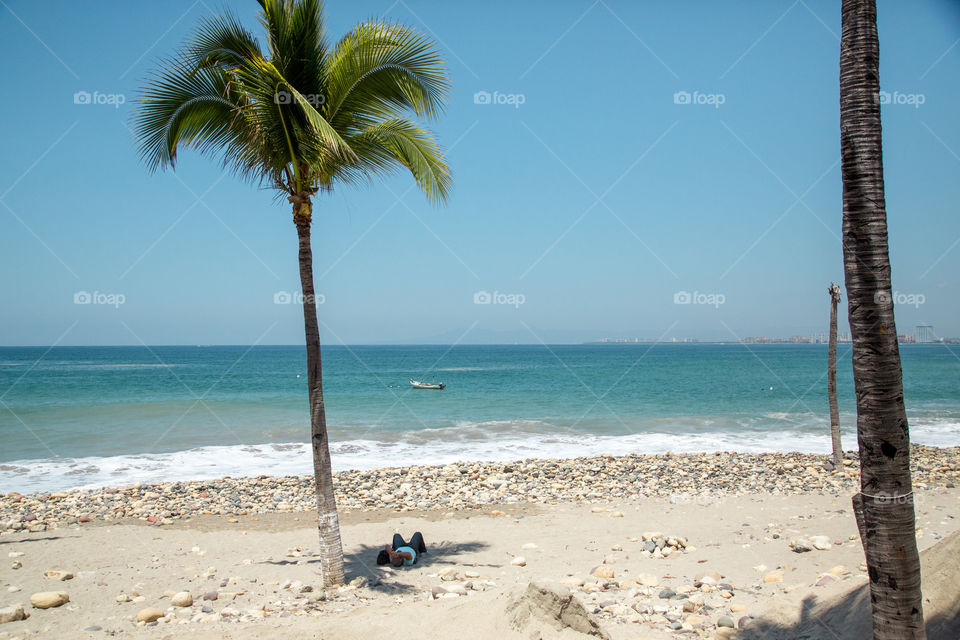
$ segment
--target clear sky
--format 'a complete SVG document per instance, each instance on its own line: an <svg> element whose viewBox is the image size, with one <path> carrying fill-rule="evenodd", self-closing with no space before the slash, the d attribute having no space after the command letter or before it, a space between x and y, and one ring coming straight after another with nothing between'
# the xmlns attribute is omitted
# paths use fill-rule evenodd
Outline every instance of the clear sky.
<svg viewBox="0 0 960 640"><path fill-rule="evenodd" d="M827 331L829 281L842 281L838 82L840 2L773 0L750 2L451 2L331 1L326 8L331 38L363 19L384 17L417 27L435 39L447 60L453 87L446 114L431 126L447 149L455 185L446 207L429 205L407 175L397 174L363 187L344 187L315 203L313 240L322 337L326 343L576 342L614 336L720 339ZM0 344L296 344L302 341L301 309L282 295L299 291L296 236L288 204L221 171L215 162L185 152L175 173L148 174L137 158L128 124L136 90L160 57L170 55L202 16L227 6L255 30L258 5L252 0L221 5L209 0L80 3L1 0L0 46L5 62L0 165ZM899 332L929 322L940 336L960 336L960 118L960 4L946 0L879 1L882 89L890 95L883 114L887 206ZM477 292L490 292L491 304L474 304Z"/></svg>

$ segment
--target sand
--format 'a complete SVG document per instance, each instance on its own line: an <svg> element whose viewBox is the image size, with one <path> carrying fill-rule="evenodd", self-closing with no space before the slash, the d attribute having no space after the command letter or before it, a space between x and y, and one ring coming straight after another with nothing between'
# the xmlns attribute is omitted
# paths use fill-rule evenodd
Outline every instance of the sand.
<svg viewBox="0 0 960 640"><path fill-rule="evenodd" d="M309 513L280 513L239 516L199 516L167 526L153 526L129 519L103 523L76 524L42 532L13 532L0 536L0 606L23 604L31 617L0 625L0 638L277 638L515 638L644 638L749 637L750 630L718 629L722 615L773 637L849 638L863 618L831 614L830 604L853 602L843 610L868 612L865 598L849 595L864 587L863 557L848 495L811 494L711 496L709 500L675 503L657 496L636 500L497 505L474 509L397 512L386 508L342 514L347 580L365 577L367 584L324 593L326 600L313 601L321 591L314 553L318 547L316 529ZM939 488L917 493L919 544L923 550L960 529L960 489ZM415 567L386 569L375 566L376 551L397 531L406 536L422 530L430 550ZM951 615L948 602L960 578L960 568L937 561L924 577L930 590L927 617ZM661 559L642 554L644 531L686 538L687 550ZM699 616L682 636L669 629L670 616L697 592L714 608L681 613L676 622ZM30 607L30 594L40 591L66 591L71 601L61 607L42 610ZM790 549L791 539L827 535L830 549L796 553ZM137 612L153 606L166 615L154 625L137 626ZM173 593L190 591L195 605L169 611ZM616 577L597 580L590 573L606 560ZM71 572L75 577L64 581L43 577L50 569ZM432 596L435 587L463 589L466 595ZM645 573L659 584L647 588L634 582ZM672 600L659 597L664 588L680 592ZM201 601L203 593L220 592L217 601ZM584 588L561 583L572 578L585 580ZM718 585L696 575L719 573ZM437 573L454 571L459 579L443 580ZM763 582L764 577L782 572L782 581ZM519 555L525 566L510 564ZM653 607L667 608L666 618Z"/></svg>

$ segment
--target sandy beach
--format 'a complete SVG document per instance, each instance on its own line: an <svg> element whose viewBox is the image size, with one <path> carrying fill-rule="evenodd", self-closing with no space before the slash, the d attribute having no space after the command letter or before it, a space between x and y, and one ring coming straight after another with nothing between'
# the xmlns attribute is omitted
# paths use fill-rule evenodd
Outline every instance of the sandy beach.
<svg viewBox="0 0 960 640"><path fill-rule="evenodd" d="M748 455L726 453L677 456L629 456L417 467L336 474L349 585L324 591L319 585L309 479L260 477L27 496L8 494L0 502L3 604L14 613L20 604L29 617L0 625L0 638L94 638L104 636L156 638L367 638L371 636L478 638L642 638L857 637L869 619L864 558L850 504L858 465L852 455L841 469L829 469L825 456L790 454ZM918 447L914 454L918 537L921 550L956 544L960 510L960 450ZM955 637L957 580L925 575L926 619L942 627L939 637ZM413 568L376 567L375 552L397 532L407 537L422 530L430 551ZM70 601L44 610L31 605L31 596L40 592L65 592ZM830 606L854 601L841 619Z"/></svg>

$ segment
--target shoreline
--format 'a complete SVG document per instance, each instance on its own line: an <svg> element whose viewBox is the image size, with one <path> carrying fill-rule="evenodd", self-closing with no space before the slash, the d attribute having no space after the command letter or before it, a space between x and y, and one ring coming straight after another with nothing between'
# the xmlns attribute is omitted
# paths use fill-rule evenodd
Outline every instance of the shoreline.
<svg viewBox="0 0 960 640"><path fill-rule="evenodd" d="M460 462L442 465L417 465L334 472L334 485L340 514L384 509L397 513L476 510L495 505L589 503L664 498L675 504L714 504L732 496L760 494L781 495L855 493L858 489L859 464L856 452L846 452L842 468L834 469L828 454L715 452L703 453L605 455L562 459L534 458L509 462ZM230 519L279 513L302 513L315 518L315 496L312 476L258 476L175 482L141 483L124 486L24 494L14 492L0 496L0 534L27 531L35 533L71 525L141 521L156 526L188 523L196 516L221 516ZM914 444L910 453L915 485L918 490L960 487L960 447L940 448Z"/></svg>

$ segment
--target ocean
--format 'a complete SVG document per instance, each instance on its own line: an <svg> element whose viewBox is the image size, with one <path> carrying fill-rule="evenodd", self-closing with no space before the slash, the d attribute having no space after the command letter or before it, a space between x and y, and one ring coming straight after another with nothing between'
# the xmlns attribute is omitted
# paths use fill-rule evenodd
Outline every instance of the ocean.
<svg viewBox="0 0 960 640"><path fill-rule="evenodd" d="M830 452L826 375L827 345L611 344L540 346L329 346L323 350L324 387L334 469L542 457L730 450ZM0 492L31 492L225 476L306 474L311 472L305 354L300 346L170 346L162 347L0 347ZM912 441L937 446L960 446L960 358L949 345L901 345L905 394ZM838 391L845 449L855 449L855 406L849 343L838 348ZM444 391L412 390L408 378L444 381Z"/></svg>

